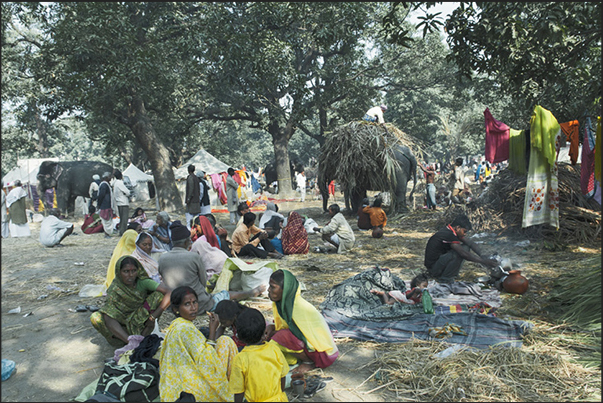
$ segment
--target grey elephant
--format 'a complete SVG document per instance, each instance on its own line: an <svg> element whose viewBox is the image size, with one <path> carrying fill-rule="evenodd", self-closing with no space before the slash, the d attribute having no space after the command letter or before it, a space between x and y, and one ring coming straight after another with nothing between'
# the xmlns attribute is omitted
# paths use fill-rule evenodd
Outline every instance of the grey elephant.
<svg viewBox="0 0 603 403"><path fill-rule="evenodd" d="M407 146L401 145L396 145L393 151L395 157L399 165L395 172L396 179L395 194L395 205L392 210L396 213L403 213L408 211L406 200L406 193L408 182L413 179L413 187L408 197L412 199L417 180L416 172L417 164L416 158L412 152ZM356 186L351 189L343 189L346 206L351 214L355 214L361 205L362 201L367 195L367 190L383 190L381 189L371 189L369 178L356 178ZM318 183L323 202L323 211L327 211L329 193L328 192L328 184L331 180L336 179L336 172L325 172L319 168L318 173Z"/></svg>
<svg viewBox="0 0 603 403"><path fill-rule="evenodd" d="M38 194L42 197L47 189L55 188L58 207L63 214L68 215L69 211L74 212L75 200L77 196L89 197L89 188L93 175L97 174L102 177L103 172L113 172L113 167L103 162L93 161L68 161L64 162L44 161L40 166L37 176L38 181L37 188ZM48 208L53 206L45 206Z"/></svg>

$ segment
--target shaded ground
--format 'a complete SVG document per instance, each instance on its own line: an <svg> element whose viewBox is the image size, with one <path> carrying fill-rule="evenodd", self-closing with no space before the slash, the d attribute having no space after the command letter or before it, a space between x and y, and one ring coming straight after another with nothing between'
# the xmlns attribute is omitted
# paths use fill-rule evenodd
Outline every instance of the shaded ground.
<svg viewBox="0 0 603 403"><path fill-rule="evenodd" d="M66 238L63 248L43 248L38 242L40 223L30 224L32 237L2 239L2 357L16 361L18 371L2 384L1 401L66 401L72 399L88 384L101 374L104 359L113 355L113 350L92 327L89 320L90 313L77 313L68 311L80 304L102 305L104 298L79 298L77 293L84 284L101 284L104 280L112 251L119 238L104 239L103 235L83 235L80 229L82 218L68 220L75 222L78 235ZM383 239L377 240L370 237L369 233L356 231L357 248L345 255L309 253L305 256L289 256L278 262L279 267L291 270L307 287L303 297L317 307L333 285L374 265L387 267L404 279L409 279L423 269L423 252L427 239L436 230L435 223L443 211L416 210L407 216L390 218ZM528 320L546 320L546 297L553 281L575 262L601 253L599 245L572 246L562 251L550 252L534 241L527 247L514 246L522 238L497 237L491 234L480 238L486 251L498 253L521 265L522 272L530 281L529 291L521 296L503 295L501 317ZM382 383L375 380L375 368L371 363L386 350L397 349L396 345L383 345L345 339L337 341L341 356L334 365L324 370L324 374L334 378L327 388L307 401L388 401L396 399L396 391L389 387L380 387ZM297 202L279 203L280 211L285 214L293 209L315 219L320 226L325 225L329 217L323 214L319 201L307 200L304 204ZM467 261L460 279L471 280L485 272L476 265ZM268 317L273 316L268 298L263 301L250 302ZM167 311L158 322L163 331L174 317ZM228 214L216 214L218 221L232 232L233 227L228 225ZM310 247L322 245L319 236L311 234ZM21 314L8 314L9 310L21 306ZM586 399L600 399L600 391ZM572 356L571 346L560 346ZM64 291L49 290L56 286ZM354 220L350 220L352 228L356 229ZM197 319L199 326L206 319ZM22 316L31 311L34 315Z"/></svg>

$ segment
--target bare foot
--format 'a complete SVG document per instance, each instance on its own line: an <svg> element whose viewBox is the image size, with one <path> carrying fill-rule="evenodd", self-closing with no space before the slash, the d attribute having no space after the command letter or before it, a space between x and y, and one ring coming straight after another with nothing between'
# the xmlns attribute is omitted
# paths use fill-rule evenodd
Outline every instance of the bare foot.
<svg viewBox="0 0 603 403"><path fill-rule="evenodd" d="M384 291L374 290L376 289L372 289L369 291L373 294L378 295L382 302L382 303L392 305L393 303L393 299L389 297L388 293Z"/></svg>
<svg viewBox="0 0 603 403"><path fill-rule="evenodd" d="M265 284L262 284L258 286L251 290L251 296L253 297L257 297L261 295L262 293L266 291L267 287Z"/></svg>
<svg viewBox="0 0 603 403"><path fill-rule="evenodd" d="M383 296L385 292L384 291L374 290L376 289L371 289L370 292L377 295L382 296Z"/></svg>
<svg viewBox="0 0 603 403"><path fill-rule="evenodd" d="M313 362L312 364L302 363L292 371L292 374L303 374L315 368L315 364Z"/></svg>

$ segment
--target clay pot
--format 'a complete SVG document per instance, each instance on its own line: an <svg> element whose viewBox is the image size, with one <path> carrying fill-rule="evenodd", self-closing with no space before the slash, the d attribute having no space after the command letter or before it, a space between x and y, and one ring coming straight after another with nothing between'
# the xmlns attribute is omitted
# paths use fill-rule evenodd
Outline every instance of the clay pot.
<svg viewBox="0 0 603 403"><path fill-rule="evenodd" d="M504 280L502 285L504 290L509 293L522 294L526 292L529 286L529 281L522 275L520 270L510 270L508 276Z"/></svg>
<svg viewBox="0 0 603 403"><path fill-rule="evenodd" d="M382 238L383 236L383 229L379 227L375 227L372 232L372 237L375 238Z"/></svg>

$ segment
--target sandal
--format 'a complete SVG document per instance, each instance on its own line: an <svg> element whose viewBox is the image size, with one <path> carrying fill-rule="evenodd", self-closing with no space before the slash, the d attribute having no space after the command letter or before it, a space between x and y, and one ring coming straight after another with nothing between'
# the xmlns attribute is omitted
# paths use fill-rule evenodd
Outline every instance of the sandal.
<svg viewBox="0 0 603 403"><path fill-rule="evenodd" d="M78 305L75 307L75 311L78 312L87 312L88 309L87 306L83 305Z"/></svg>
<svg viewBox="0 0 603 403"><path fill-rule="evenodd" d="M87 305L86 308L91 312L95 312L101 309L98 306L94 305Z"/></svg>
<svg viewBox="0 0 603 403"><path fill-rule="evenodd" d="M320 381L312 385L307 386L304 392L304 398L310 398L314 396L317 393L325 389L326 387L326 383L322 381Z"/></svg>

